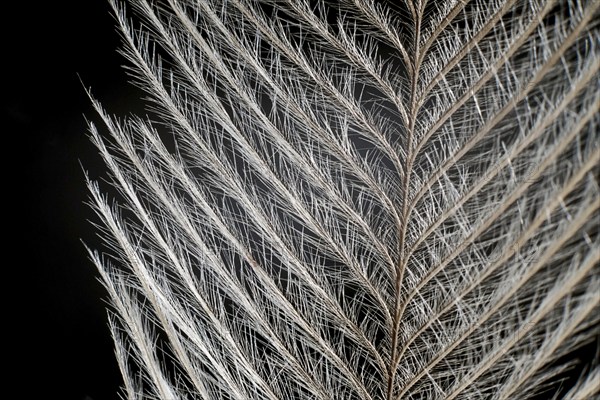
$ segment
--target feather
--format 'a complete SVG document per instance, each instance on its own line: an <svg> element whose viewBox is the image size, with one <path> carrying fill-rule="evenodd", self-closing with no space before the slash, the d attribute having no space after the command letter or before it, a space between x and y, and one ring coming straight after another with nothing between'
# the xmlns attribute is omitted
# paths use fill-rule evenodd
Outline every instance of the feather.
<svg viewBox="0 0 600 400"><path fill-rule="evenodd" d="M468 0L379 2L371 0L320 1L188 0L128 0L127 4L111 0L132 80L147 92L153 117L116 119L92 99L105 127L90 126L91 138L105 161L116 198L111 201L97 182L87 180L104 250L89 250L111 299L110 325L124 382L123 395L130 399L526 399L541 395L578 399L599 396L597 363L588 365L579 379L560 389L565 373L581 364L569 355L594 339L600 313L598 145L600 92L599 1L589 0Z"/></svg>

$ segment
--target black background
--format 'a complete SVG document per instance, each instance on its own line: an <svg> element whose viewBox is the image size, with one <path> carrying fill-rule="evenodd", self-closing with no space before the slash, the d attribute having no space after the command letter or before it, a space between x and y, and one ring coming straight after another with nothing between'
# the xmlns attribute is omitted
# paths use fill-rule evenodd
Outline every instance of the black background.
<svg viewBox="0 0 600 400"><path fill-rule="evenodd" d="M120 41L107 0L62 1L12 1L10 6L3 4L2 14L3 116L5 130L3 134L3 185L5 253L4 273L5 317L3 327L10 379L5 380L2 398L8 398L6 390L12 388L18 399L63 399L90 400L117 399L121 379L115 359L106 314L106 292L97 279L96 269L88 258L82 241L94 248L99 242L89 221L95 218L86 203L88 196L84 181L84 167L94 179L103 176L104 167L88 137L86 119L97 120L85 90L88 86L109 112L121 115L137 110L141 93L130 84L121 66L125 61L116 51Z"/></svg>
<svg viewBox="0 0 600 400"><path fill-rule="evenodd" d="M87 135L87 119L98 121L84 88L90 88L93 94L110 113L122 116L132 112L139 114L143 94L130 84L122 66L124 59L117 52L120 41L107 0L15 2L3 9L2 86L4 130L2 136L4 227L3 291L5 311L2 328L5 346L4 361L10 372L4 387L13 389L22 399L62 399L91 400L116 399L121 380L115 359L106 316L106 292L97 279L98 275L81 241L93 248L100 245L90 221L95 219L91 208L85 204L88 196L84 181L84 169L95 179L104 175L105 168ZM595 343L580 349L577 356L589 359L594 357ZM575 369L573 378L582 370Z"/></svg>

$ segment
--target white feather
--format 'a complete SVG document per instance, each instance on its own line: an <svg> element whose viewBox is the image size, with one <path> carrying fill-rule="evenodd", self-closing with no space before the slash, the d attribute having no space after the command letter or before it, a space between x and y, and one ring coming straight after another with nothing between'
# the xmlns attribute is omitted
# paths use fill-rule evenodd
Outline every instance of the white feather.
<svg viewBox="0 0 600 400"><path fill-rule="evenodd" d="M128 0L128 5L111 0L134 81L148 92L157 121L112 118L94 101L108 135L91 126L91 136L105 161L119 196L112 204L95 182L88 182L106 248L103 255L90 251L112 300L111 326L127 399L523 399L558 390L558 379L577 362L564 357L592 339L600 304L599 251L600 190L598 186L600 103L599 1L504 0L406 1L394 5L365 0L326 3L303 1ZM591 365L575 384L563 390L567 399L599 396L598 368ZM124 11L132 8L135 23Z"/></svg>

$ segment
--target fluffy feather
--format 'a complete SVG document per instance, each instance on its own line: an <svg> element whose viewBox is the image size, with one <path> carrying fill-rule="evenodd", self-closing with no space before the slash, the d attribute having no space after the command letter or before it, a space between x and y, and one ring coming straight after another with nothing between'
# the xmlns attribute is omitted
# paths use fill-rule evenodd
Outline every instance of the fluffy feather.
<svg viewBox="0 0 600 400"><path fill-rule="evenodd" d="M110 319L127 399L525 399L557 391L557 378L576 362L564 356L593 339L599 316L599 194L598 180L600 105L599 1L499 0L404 1L399 4L361 0L326 3L299 0L256 2L252 0L129 0L128 5L112 2L132 77L149 95L157 122L133 117L118 121L95 103L110 135L103 135L91 124L91 136L106 163L119 199L112 204L95 182L88 182L107 249L103 255L90 250L114 306ZM565 395L572 400L598 396L598 367L592 365ZM137 19L132 22L125 15L129 7Z"/></svg>

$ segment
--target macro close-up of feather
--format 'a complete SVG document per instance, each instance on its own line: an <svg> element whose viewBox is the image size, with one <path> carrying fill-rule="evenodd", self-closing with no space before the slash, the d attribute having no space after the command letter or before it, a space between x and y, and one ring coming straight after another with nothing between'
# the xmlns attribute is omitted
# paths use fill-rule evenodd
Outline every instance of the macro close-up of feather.
<svg viewBox="0 0 600 400"><path fill-rule="evenodd" d="M103 243L86 246L107 291L109 321L123 383L120 395L127 399L360 399L371 400L430 399L595 399L600 397L598 334L600 303L599 171L600 151L600 0L421 0L389 1L235 0L111 0L113 17L122 39L120 52L131 81L144 92L147 112L113 116L89 87L89 95L99 118L89 124L90 137L105 163L105 175L87 177L95 228Z"/></svg>

